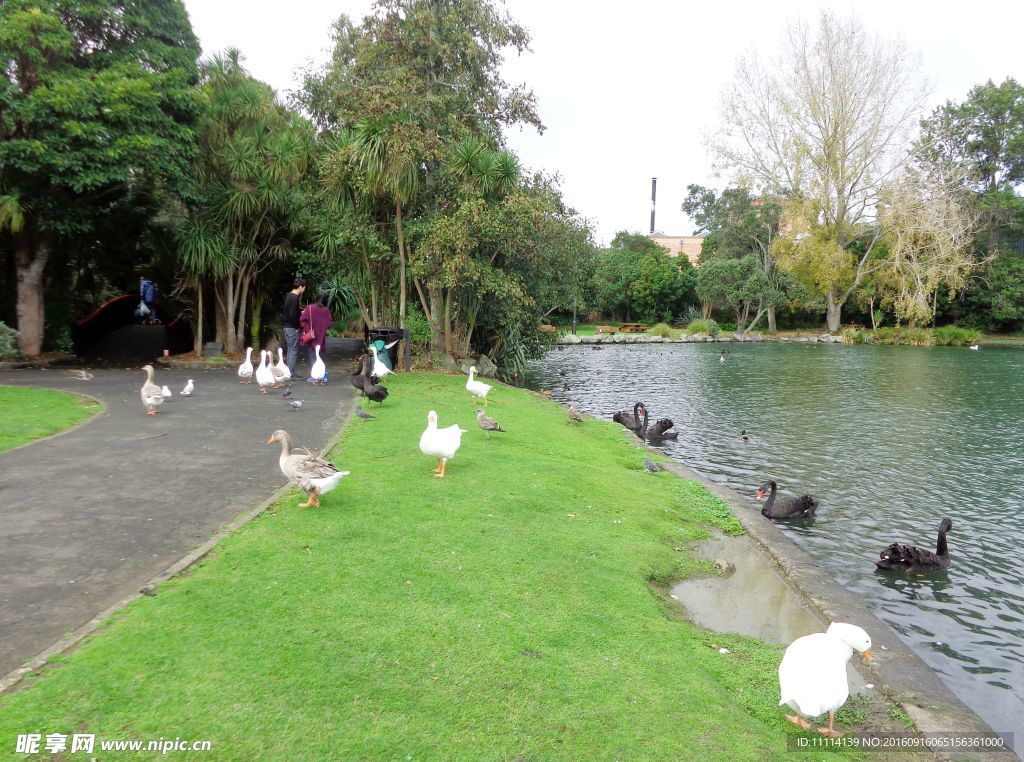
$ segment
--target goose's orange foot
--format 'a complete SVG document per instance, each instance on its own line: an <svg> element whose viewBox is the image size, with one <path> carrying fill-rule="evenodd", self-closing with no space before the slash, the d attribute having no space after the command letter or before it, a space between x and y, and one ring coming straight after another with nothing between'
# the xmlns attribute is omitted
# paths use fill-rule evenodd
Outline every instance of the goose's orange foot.
<svg viewBox="0 0 1024 762"><path fill-rule="evenodd" d="M800 717L799 715L786 715L787 720L797 725L803 729L807 730L811 728L811 725Z"/></svg>

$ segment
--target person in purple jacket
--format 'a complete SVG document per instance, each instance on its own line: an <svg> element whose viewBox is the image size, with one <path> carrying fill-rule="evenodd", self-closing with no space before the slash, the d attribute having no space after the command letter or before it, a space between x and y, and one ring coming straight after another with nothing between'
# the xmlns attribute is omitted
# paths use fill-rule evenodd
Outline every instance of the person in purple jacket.
<svg viewBox="0 0 1024 762"><path fill-rule="evenodd" d="M313 339L305 343L310 370L315 362L315 346L320 345L322 358L325 353L325 344L327 332L332 324L332 316L327 306L328 292L320 291L316 301L309 304L302 312L300 319L301 330L303 335L311 329L313 333ZM311 378L306 379L311 382Z"/></svg>

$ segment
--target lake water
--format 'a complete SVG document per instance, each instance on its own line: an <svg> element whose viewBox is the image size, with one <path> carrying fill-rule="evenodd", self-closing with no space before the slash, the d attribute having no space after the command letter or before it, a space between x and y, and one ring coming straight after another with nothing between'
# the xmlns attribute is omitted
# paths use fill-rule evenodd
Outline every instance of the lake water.
<svg viewBox="0 0 1024 762"><path fill-rule="evenodd" d="M780 495L812 494L822 502L812 523L786 525L788 535L817 558L841 584L854 592L935 670L960 697L1000 732L1011 731L1024 740L1024 512L1024 351L799 344L732 344L605 345L601 352L584 345L553 351L532 366L528 384L601 419L643 400L654 418L671 417L681 437L664 445L666 454L751 498L751 510L760 510L754 499L759 483L770 477L778 482ZM948 571L919 578L875 571L874 560L889 542L911 542L934 551L939 520L948 516L955 526L948 536L952 561ZM723 346L732 351L723 364L718 359ZM740 430L748 429L749 442L739 440Z"/></svg>

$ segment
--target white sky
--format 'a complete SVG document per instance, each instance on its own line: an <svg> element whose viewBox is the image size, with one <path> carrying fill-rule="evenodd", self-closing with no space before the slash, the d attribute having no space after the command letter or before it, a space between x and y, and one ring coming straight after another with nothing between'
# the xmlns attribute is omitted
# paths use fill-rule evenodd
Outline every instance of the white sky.
<svg viewBox="0 0 1024 762"><path fill-rule="evenodd" d="M705 1L506 0L510 14L530 31L532 52L506 62L505 78L511 83L526 82L535 92L546 133L514 128L507 139L526 167L559 173L566 201L595 223L599 240L607 243L619 229L648 232L651 176L658 176L657 229L671 235L690 235L693 227L679 209L689 182L721 188L724 181L714 178L701 136L716 124L719 94L730 79L736 58L755 47L766 57L774 52L787 21L797 18L814 19L821 7L845 16L855 11L870 32L903 39L910 50L921 54L921 69L933 86L933 105L964 98L973 85L1012 77L1024 81L1024 49L1019 38L1024 27L1024 3L1017 0L980 0L968 4L946 0L858 0L856 5L815 0ZM296 71L307 61L326 61L331 22L344 12L358 22L372 5L367 0L184 0L205 55L233 46L243 51L249 71L283 93L297 86Z"/></svg>

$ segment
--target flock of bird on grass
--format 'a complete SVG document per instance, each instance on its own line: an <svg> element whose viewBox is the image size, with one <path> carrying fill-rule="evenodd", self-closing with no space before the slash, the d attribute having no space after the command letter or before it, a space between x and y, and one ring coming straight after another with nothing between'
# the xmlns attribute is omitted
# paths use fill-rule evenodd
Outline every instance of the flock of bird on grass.
<svg viewBox="0 0 1024 762"><path fill-rule="evenodd" d="M855 651L871 660L871 640L867 632L853 624L833 622L825 632L800 637L787 648L779 668L780 705L788 705L796 712L786 718L805 730L812 727L804 718L828 714L828 726L817 729L823 736L842 736L834 727L834 714L847 700L849 693L846 666ZM278 429L270 437L267 444L280 443L279 467L286 478L307 493L307 500L299 507L320 506L319 497L335 488L348 473L305 448L296 448L288 432ZM953 526L949 519L941 520L936 552L896 542L884 549L876 563L879 568L917 573L949 567L949 555L945 535ZM422 453L437 460L434 476L444 478L448 461L453 459L467 430L455 424L439 429L437 412L430 410L419 444ZM819 503L809 495L777 499L777 483L769 479L760 486L756 499L766 501L761 512L768 519L804 519L812 517ZM251 359L253 347L247 348L245 361L238 368L240 383L249 384L254 375L262 393L285 385L292 378L279 347L277 364L272 364L273 353L262 349L260 365L254 368ZM357 361L360 367L350 376L350 384L381 407L390 392L379 382L392 373L373 347ZM647 407L638 401L631 411L618 411L611 417L646 442L678 438L671 419L663 418L650 425ZM154 415L171 390L155 385L153 365L146 365L147 379L140 391L148 415ZM465 386L475 407L479 399L486 408L492 386L475 379L477 369L473 366ZM325 384L328 376L317 345L310 379L313 384ZM476 409L477 423L488 438L492 432L505 432L498 422ZM566 409L570 423L580 423L584 418L572 404ZM363 421L377 418L357 404L354 412ZM194 382L190 378L180 395L189 397L194 391ZM662 470L659 465L645 458L644 467L651 472ZM750 437L744 428L738 439L748 441ZM303 405L299 399L289 403L297 410ZM719 361L724 362L729 350L723 350ZM291 397L290 385L282 395Z"/></svg>

